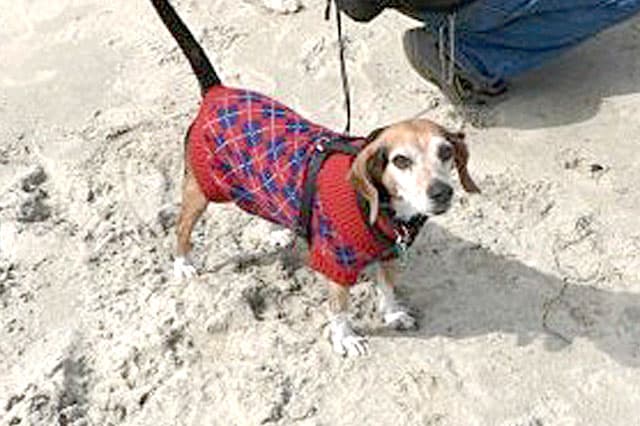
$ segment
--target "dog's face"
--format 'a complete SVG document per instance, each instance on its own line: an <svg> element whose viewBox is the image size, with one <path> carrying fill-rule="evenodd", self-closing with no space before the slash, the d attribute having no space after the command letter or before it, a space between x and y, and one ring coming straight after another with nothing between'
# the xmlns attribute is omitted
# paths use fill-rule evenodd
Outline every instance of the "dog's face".
<svg viewBox="0 0 640 426"><path fill-rule="evenodd" d="M453 191L451 179L453 167L457 169L463 188L468 192L479 192L478 188L468 174L467 169L468 154L463 133L453 133L428 120L414 120L396 124L374 131L368 138L369 142L355 159L351 170L350 177L355 187L369 202L371 224L377 218L379 207L379 188L383 187L389 193L391 205L397 216L405 221L417 215L440 215L450 208Z"/></svg>

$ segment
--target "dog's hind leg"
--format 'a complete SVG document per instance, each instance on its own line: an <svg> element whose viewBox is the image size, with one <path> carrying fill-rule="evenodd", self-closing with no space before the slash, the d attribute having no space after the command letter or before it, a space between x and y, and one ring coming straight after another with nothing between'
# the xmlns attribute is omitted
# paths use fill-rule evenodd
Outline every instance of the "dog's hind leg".
<svg viewBox="0 0 640 426"><path fill-rule="evenodd" d="M190 256L192 247L191 240L192 231L194 226L207 207L208 201L195 178L189 167L187 167L185 172L182 191L182 201L181 208L177 223L177 244L176 257L174 261L174 275L179 278L189 278L196 275L196 268L191 264Z"/></svg>

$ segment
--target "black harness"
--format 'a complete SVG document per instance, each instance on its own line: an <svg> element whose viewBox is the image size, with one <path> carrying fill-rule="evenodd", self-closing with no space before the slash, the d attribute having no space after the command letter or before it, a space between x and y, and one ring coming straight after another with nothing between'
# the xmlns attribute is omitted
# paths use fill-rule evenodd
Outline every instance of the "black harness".
<svg viewBox="0 0 640 426"><path fill-rule="evenodd" d="M386 258L403 254L413 243L420 230L429 218L424 215L416 215L407 222L396 218L389 202L389 194L385 191L381 191L380 215L387 218L392 225L394 237L389 235L375 223L371 224L369 220L369 206L366 199L358 193L358 204L362 219L367 225L368 230L378 242L386 248L380 258ZM319 140L310 158L303 189L303 194L301 202L300 218L297 233L306 239L308 244L311 244L312 233L311 224L314 196L317 192L317 177L325 160L334 153L341 153L355 157L360 151L362 147L352 143L363 139L342 136L344 137L327 138Z"/></svg>

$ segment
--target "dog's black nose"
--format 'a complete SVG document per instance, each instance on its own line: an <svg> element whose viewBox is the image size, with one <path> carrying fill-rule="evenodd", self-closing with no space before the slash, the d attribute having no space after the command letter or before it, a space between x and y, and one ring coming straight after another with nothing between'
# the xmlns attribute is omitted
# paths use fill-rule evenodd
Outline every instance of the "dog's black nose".
<svg viewBox="0 0 640 426"><path fill-rule="evenodd" d="M427 188L427 195L436 202L440 204L444 204L448 203L451 199L453 194L453 188L448 184L440 180L436 180Z"/></svg>

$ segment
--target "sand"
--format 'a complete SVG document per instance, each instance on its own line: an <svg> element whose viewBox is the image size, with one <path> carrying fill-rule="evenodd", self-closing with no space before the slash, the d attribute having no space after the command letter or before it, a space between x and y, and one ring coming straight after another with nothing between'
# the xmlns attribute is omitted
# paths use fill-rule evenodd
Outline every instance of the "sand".
<svg viewBox="0 0 640 426"><path fill-rule="evenodd" d="M380 323L371 281L365 279L354 291L352 310L356 326L370 337L371 356L347 360L334 355L324 336L326 295L322 280L303 266L286 250L274 250L264 239L273 227L230 206L212 205L194 234L195 255L202 274L196 279L182 283L172 277L173 232L181 179L183 135L198 106L198 87L186 63L147 1L35 0L16 2L0 0L0 305L0 425L496 425L640 425L640 121L636 120L640 102L640 21L635 20L607 32L554 63L518 81L504 101L473 110L474 122L465 124L471 151L470 170L484 193L469 197L458 189L453 209L427 226L407 258L401 291L418 315L420 330L403 333L387 330ZM249 87L280 99L315 121L340 130L344 124L334 25L323 20L324 3L307 0L304 9L288 15L273 14L252 1L174 1L208 51L227 84ZM354 111L353 130L361 135L385 123L413 116L429 117L455 128L463 126L463 115L410 69L401 49L401 33L416 23L390 11L367 26L345 21Z"/></svg>

